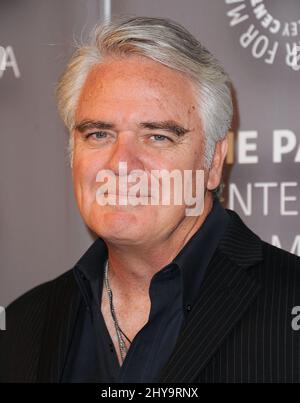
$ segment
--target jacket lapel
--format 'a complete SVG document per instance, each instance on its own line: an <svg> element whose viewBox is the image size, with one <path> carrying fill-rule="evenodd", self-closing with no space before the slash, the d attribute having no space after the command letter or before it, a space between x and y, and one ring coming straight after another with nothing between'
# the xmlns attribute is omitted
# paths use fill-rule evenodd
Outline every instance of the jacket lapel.
<svg viewBox="0 0 300 403"><path fill-rule="evenodd" d="M262 241L246 226L235 212L227 210L231 217L231 221L208 267L205 278L200 291L200 297L190 313L177 341L173 353L157 378L157 382L195 382L201 372L227 336L244 314L255 298L260 288L259 282L250 268L262 261Z"/></svg>
<svg viewBox="0 0 300 403"><path fill-rule="evenodd" d="M69 271L58 281L53 282L53 288L50 294L42 342L37 378L37 382L55 383L60 382L63 368L71 341L80 302L80 294L74 278L73 271Z"/></svg>

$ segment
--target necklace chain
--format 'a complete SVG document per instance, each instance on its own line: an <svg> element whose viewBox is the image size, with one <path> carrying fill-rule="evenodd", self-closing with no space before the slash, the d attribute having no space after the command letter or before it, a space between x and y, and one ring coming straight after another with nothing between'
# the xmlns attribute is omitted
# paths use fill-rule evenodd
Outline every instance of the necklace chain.
<svg viewBox="0 0 300 403"><path fill-rule="evenodd" d="M104 279L105 285L107 292L110 305L110 309L112 317L116 331L119 347L122 361L123 363L128 349L124 340L123 335L125 336L127 340L131 343L130 339L128 338L119 326L115 311L113 304L113 296L112 291L109 284L108 277L108 258L107 260L104 272Z"/></svg>

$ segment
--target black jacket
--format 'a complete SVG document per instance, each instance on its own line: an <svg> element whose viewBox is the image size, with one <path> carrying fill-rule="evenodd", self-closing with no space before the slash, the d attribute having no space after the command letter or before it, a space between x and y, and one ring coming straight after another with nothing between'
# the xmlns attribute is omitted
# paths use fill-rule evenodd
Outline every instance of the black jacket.
<svg viewBox="0 0 300 403"><path fill-rule="evenodd" d="M300 258L264 242L247 227L236 213L227 209L232 220L208 266L198 300L190 314L187 322L178 339L174 351L157 379L158 382L300 382L300 330L294 330L292 326L293 316L292 311L295 306L300 306ZM68 350L81 297L72 270L70 270L54 280L40 285L19 298L8 307L6 313L6 331L0 331L0 382L59 382Z"/></svg>

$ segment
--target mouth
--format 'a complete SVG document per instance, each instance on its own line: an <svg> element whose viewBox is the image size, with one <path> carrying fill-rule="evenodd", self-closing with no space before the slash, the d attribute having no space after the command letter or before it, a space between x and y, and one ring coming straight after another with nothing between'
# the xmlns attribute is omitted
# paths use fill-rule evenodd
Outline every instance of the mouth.
<svg viewBox="0 0 300 403"><path fill-rule="evenodd" d="M139 198L152 197L147 193L143 193L139 192L136 194L129 194L131 193L127 191L127 192L120 191L118 192L108 192L107 190L103 192L100 192L101 195L106 196L115 196L125 198L123 197L134 198ZM99 190L98 191L99 193Z"/></svg>
<svg viewBox="0 0 300 403"><path fill-rule="evenodd" d="M126 193L106 193L103 195L109 195L109 196L111 195L121 197L136 198L147 197L151 197L148 195L143 195L145 194L137 195L133 195Z"/></svg>

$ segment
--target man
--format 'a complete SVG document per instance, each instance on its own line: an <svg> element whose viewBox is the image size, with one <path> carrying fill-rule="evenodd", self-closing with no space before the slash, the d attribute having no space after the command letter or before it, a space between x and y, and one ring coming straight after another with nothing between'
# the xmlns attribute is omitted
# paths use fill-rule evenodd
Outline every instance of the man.
<svg viewBox="0 0 300 403"><path fill-rule="evenodd" d="M60 113L70 132L70 154L74 188L79 210L86 224L98 237L74 268L54 280L35 288L11 304L7 310L7 331L1 333L0 350L0 380L13 382L300 382L300 332L296 330L294 308L300 305L300 258L264 242L247 227L236 213L221 206L217 196L227 149L227 132L232 118L232 107L229 78L217 61L191 34L178 24L163 18L134 17L117 19L94 30L89 44L76 51L59 83L57 94ZM155 188L147 182L136 194L130 193L140 172L148 178L156 178L159 192L170 191L171 203L155 203ZM164 177L156 172L182 174L178 183L163 182ZM174 195L182 196L182 181L192 193L181 203L174 203ZM186 212L190 201L201 202L201 210ZM115 188L108 186L109 179L114 179Z"/></svg>

